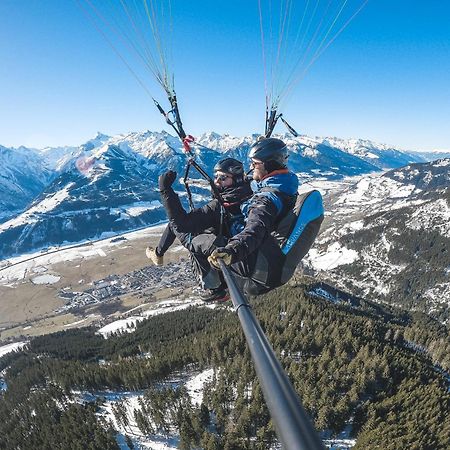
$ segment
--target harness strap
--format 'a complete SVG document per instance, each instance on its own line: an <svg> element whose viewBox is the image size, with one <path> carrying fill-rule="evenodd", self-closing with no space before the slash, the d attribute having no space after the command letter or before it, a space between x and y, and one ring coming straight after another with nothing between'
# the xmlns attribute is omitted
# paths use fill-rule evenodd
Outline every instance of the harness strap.
<svg viewBox="0 0 450 450"><path fill-rule="evenodd" d="M188 161L186 167L183 180L185 188L187 195L189 205L191 212L194 208L194 206L192 197L192 193L188 182L187 182L191 165Z"/></svg>

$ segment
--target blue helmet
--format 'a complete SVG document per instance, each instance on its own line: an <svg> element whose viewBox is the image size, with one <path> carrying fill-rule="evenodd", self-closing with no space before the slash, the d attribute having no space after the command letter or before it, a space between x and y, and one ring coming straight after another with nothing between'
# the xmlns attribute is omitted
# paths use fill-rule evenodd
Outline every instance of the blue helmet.
<svg viewBox="0 0 450 450"><path fill-rule="evenodd" d="M275 138L263 138L251 146L248 157L265 163L272 162L278 166L285 167L287 163L288 156L288 149L286 145L282 140Z"/></svg>

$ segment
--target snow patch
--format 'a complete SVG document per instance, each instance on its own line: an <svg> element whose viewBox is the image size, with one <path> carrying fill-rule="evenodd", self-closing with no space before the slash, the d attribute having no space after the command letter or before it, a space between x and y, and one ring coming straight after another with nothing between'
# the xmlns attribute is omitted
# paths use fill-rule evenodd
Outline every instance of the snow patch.
<svg viewBox="0 0 450 450"><path fill-rule="evenodd" d="M450 159L443 159L435 162L434 165L437 167L444 167L450 165Z"/></svg>
<svg viewBox="0 0 450 450"><path fill-rule="evenodd" d="M141 432L137 426L134 415L134 411L141 409L140 401L143 397L143 391L129 392L130 391L119 392L112 392L108 391L91 393L74 391L73 393L85 401L93 401L97 398L105 398L106 400L99 414L104 417L107 421L111 421L115 429L119 431L117 438L120 448L128 449L125 442L125 434L131 437L136 448L146 448L154 450L174 450L178 448L179 440L179 436L175 433L171 433L166 436L161 434L145 435ZM212 379L213 375L213 369L207 369L199 373L193 375L188 378L184 375L180 383L184 383L191 400L194 405L200 405L203 397L204 384ZM129 422L126 428L117 422L112 410L114 404L119 401L124 401L127 417Z"/></svg>
<svg viewBox="0 0 450 450"><path fill-rule="evenodd" d="M192 401L193 405L200 406L203 400L203 388L205 383L211 381L213 377L214 371L213 369L208 369L191 378L191 379L187 381L186 386L188 392Z"/></svg>
<svg viewBox="0 0 450 450"><path fill-rule="evenodd" d="M29 342L15 342L17 343L13 343L5 345L0 347L0 357L1 357L9 353L15 351L20 350Z"/></svg>
<svg viewBox="0 0 450 450"><path fill-rule="evenodd" d="M305 147L302 152L304 156L314 158L318 156L319 154L319 153L316 148L309 147Z"/></svg>
<svg viewBox="0 0 450 450"><path fill-rule="evenodd" d="M15 218L8 221L0 225L0 233L10 228L13 228L21 225L25 223L33 223L37 220L36 216L47 212L52 210L70 196L69 191L71 184L69 184L63 189L53 194L48 196L41 201L30 208L25 212L21 214Z"/></svg>
<svg viewBox="0 0 450 450"><path fill-rule="evenodd" d="M357 220L359 221L355 221L348 224L348 228L352 231L358 231L364 228L364 221L362 220Z"/></svg>
<svg viewBox="0 0 450 450"><path fill-rule="evenodd" d="M163 207L160 201L156 200L149 202L137 202L127 206L123 206L119 208L111 208L111 214L118 214L125 215L133 217L137 217L141 215L147 211L158 209Z"/></svg>
<svg viewBox="0 0 450 450"><path fill-rule="evenodd" d="M75 322L74 322L64 325L65 328L67 328L78 325L86 321L87 320L87 316L86 318L84 318Z"/></svg>
<svg viewBox="0 0 450 450"><path fill-rule="evenodd" d="M450 283L440 283L429 289L424 293L424 297L438 304L443 304L441 303L447 304L450 308Z"/></svg>
<svg viewBox="0 0 450 450"><path fill-rule="evenodd" d="M418 230L436 230L445 236L450 237L450 209L447 201L443 199L440 199L436 201L425 203L417 208L412 215L410 219L406 222L406 226L411 229Z"/></svg>
<svg viewBox="0 0 450 450"><path fill-rule="evenodd" d="M137 322L144 320L144 317L140 316L133 316L128 318L115 321L101 328L97 332L97 334L101 334L105 339L109 337L113 334L116 333L129 332L133 332L135 328Z"/></svg>
<svg viewBox="0 0 450 450"><path fill-rule="evenodd" d="M105 339L109 337L114 333L128 332L129 333L135 331L136 324L147 318L176 311L183 310L195 305L213 309L217 307L217 304L211 304L205 305L205 303L194 298L180 299L173 298L159 302L156 307L153 308L144 312L139 316L133 316L115 321L99 329L97 333L102 335Z"/></svg>
<svg viewBox="0 0 450 450"><path fill-rule="evenodd" d="M374 205L380 202L384 202L390 199L395 200L403 198L408 198L414 190L418 191L413 184L405 185L388 177L383 177L378 174L375 176L367 176L357 182L356 187L352 187L349 191L340 197L336 202L336 204L350 205L352 206L369 205Z"/></svg>
<svg viewBox="0 0 450 450"><path fill-rule="evenodd" d="M41 275L31 279L32 283L36 285L53 284L57 283L61 278L61 277L53 275L47 274L45 275Z"/></svg>
<svg viewBox="0 0 450 450"><path fill-rule="evenodd" d="M359 259L359 254L354 250L343 247L337 242L336 242L327 248L326 253L321 254L315 249L311 249L309 252L309 259L315 269L324 271L333 269L341 265L350 264Z"/></svg>
<svg viewBox="0 0 450 450"><path fill-rule="evenodd" d="M334 296L330 293L324 289L320 287L316 287L308 292L310 295L328 300L329 301L336 304L340 303L339 299Z"/></svg>

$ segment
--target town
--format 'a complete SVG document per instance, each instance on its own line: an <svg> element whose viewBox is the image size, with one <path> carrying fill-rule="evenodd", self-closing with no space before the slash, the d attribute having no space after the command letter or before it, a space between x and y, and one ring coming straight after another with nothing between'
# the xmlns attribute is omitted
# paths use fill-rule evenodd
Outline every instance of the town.
<svg viewBox="0 0 450 450"><path fill-rule="evenodd" d="M141 298L146 299L152 298L154 293L158 292L164 289L171 289L180 293L187 287L191 286L195 282L191 267L190 261L182 259L179 263L171 263L163 267L159 267L151 265L144 267L121 276L114 274L107 277L93 282L92 288L87 289L81 292L75 291L70 288L64 288L59 293L59 297L65 301L65 304L56 311L58 313L81 308L86 306L110 301L122 296L127 295L134 294Z"/></svg>

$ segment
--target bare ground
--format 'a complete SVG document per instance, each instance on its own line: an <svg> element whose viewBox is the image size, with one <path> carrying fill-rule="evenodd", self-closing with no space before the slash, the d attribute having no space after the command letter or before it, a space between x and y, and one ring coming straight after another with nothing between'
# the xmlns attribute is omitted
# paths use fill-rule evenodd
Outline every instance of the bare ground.
<svg viewBox="0 0 450 450"><path fill-rule="evenodd" d="M113 274L124 275L152 264L146 257L145 250L147 245L156 246L163 229L163 225L123 236L124 240L118 240L111 246L112 238L102 241L106 245L94 244L79 248L79 256L64 256L68 251L62 250L51 255L38 254L29 261L13 266L18 273L17 278L8 274L11 268L0 268L0 342L20 337L34 336L78 326L85 326L99 322L105 318L117 317L136 306L141 311L146 309L149 303L176 295L184 297L183 289L164 288L154 292L150 284L147 291L131 292L109 301L69 311L57 312L65 303L58 295L62 289L81 292L92 287L92 283ZM187 257L187 253L176 241L164 258L165 264L176 263ZM36 284L36 278L42 275L51 275L61 278L52 284Z"/></svg>

